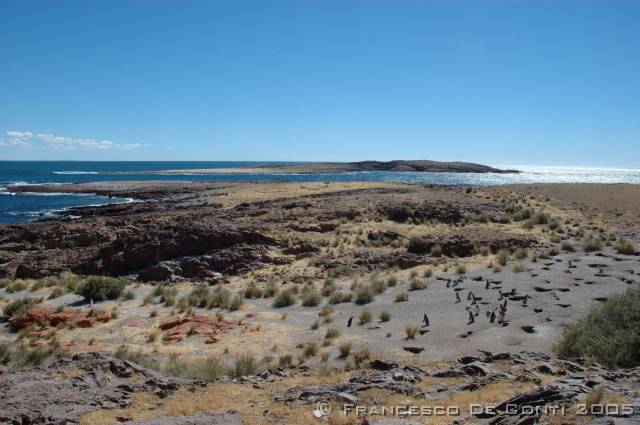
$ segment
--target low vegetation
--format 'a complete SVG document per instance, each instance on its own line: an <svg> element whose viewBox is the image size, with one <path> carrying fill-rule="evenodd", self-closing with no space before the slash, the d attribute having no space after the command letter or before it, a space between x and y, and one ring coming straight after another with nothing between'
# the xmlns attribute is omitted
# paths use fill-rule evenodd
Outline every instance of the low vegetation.
<svg viewBox="0 0 640 425"><path fill-rule="evenodd" d="M625 238L621 238L614 244L614 248L619 254L623 254L632 255L636 253L636 249L633 243Z"/></svg>
<svg viewBox="0 0 640 425"><path fill-rule="evenodd" d="M87 301L98 302L108 300L115 300L121 297L128 283L127 279L121 278L116 278L105 276L89 276L82 280L75 291L79 295L83 297Z"/></svg>
<svg viewBox="0 0 640 425"><path fill-rule="evenodd" d="M3 309L3 316L5 319L10 321L19 317L32 307L37 304L39 300L32 298L21 298L13 301L6 305Z"/></svg>
<svg viewBox="0 0 640 425"><path fill-rule="evenodd" d="M28 367L41 365L44 361L53 356L60 354L54 346L48 348L38 347L32 348L21 342L13 344L0 344L0 365L5 366L10 370L22 369Z"/></svg>
<svg viewBox="0 0 640 425"><path fill-rule="evenodd" d="M250 353L245 353L235 357L231 357L215 354L202 358L187 358L178 354L171 354L166 361L162 362L154 359L146 352L131 350L125 346L121 346L115 351L114 356L123 360L128 360L146 368L158 370L173 376L182 378L204 380L210 382L222 376L229 376L238 377L252 375L258 372L262 364Z"/></svg>
<svg viewBox="0 0 640 425"><path fill-rule="evenodd" d="M295 295L291 289L287 289L285 290L281 290L275 297L272 304L274 308L282 308L290 306L296 303L296 299Z"/></svg>
<svg viewBox="0 0 640 425"><path fill-rule="evenodd" d="M567 328L564 333L563 338L556 348L558 355L566 357L587 357L592 358L611 368L630 368L640 365L640 289L630 288L623 294L612 297L603 304L595 308L584 318Z"/></svg>

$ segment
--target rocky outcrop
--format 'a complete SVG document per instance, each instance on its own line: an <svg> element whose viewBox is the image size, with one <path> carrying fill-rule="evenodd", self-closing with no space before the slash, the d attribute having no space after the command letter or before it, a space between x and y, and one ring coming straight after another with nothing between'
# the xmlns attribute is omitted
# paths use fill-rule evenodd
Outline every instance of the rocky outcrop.
<svg viewBox="0 0 640 425"><path fill-rule="evenodd" d="M159 264L164 261L180 260L181 258L206 256L203 267L198 267L194 262L182 261L185 277L204 278L216 278L207 271L222 273L242 273L267 261L268 246L276 244L274 240L256 231L220 218L192 212L175 212L171 213L142 214L125 217L99 217L95 219L69 222L52 222L5 226L0 237L0 256L6 260L0 267L0 277L40 278L67 271L83 274L121 275L144 270L143 280L167 280L177 272Z"/></svg>
<svg viewBox="0 0 640 425"><path fill-rule="evenodd" d="M46 367L40 367L29 370L3 373L0 377L0 422L19 425L46 424L79 424L81 415L99 409L124 408L131 406L135 392L151 392L161 397L165 397L171 392L180 388L194 388L205 385L196 381L168 378L158 373L102 353L76 354L73 358L59 360Z"/></svg>
<svg viewBox="0 0 640 425"><path fill-rule="evenodd" d="M179 341L190 335L194 335L206 337L205 344L210 344L218 342L220 335L234 328L243 326L230 321L211 316L196 315L194 316L188 316L181 318L174 318L168 319L160 323L159 328L164 331L163 340L166 343Z"/></svg>
<svg viewBox="0 0 640 425"><path fill-rule="evenodd" d="M536 243L535 239L498 232L494 232L486 235L469 232L465 234L459 234L455 233L445 235L417 237L412 238L407 248L409 252L416 254L434 254L434 247L438 247L437 251L439 255L443 255L451 257L466 257L476 254L481 247L486 247L493 253L503 250L511 251L520 248L524 248L532 246Z"/></svg>
<svg viewBox="0 0 640 425"><path fill-rule="evenodd" d="M291 260L285 257L274 257L270 255L271 248L263 245L253 245L241 243L225 249L216 250L201 256L193 257L187 257L177 260L163 261L142 270L138 275L138 280L147 282L152 281L171 281L183 279L191 279L213 283L220 281L224 275L242 274L254 269L266 266L268 264L285 264Z"/></svg>
<svg viewBox="0 0 640 425"><path fill-rule="evenodd" d="M64 309L59 311L46 307L32 307L24 313L15 318L11 319L12 326L16 329L23 329L31 327L38 332L42 332L48 328L54 331L58 325L72 323L80 327L93 327L97 322L105 323L111 321L111 315L104 313L92 314L90 315L86 312L74 309Z"/></svg>
<svg viewBox="0 0 640 425"><path fill-rule="evenodd" d="M335 384L309 385L290 388L277 396L277 400L283 402L291 402L297 400L305 403L328 402L332 400L341 400L348 403L357 403L357 393L374 389L380 389L419 398L424 396L424 392L415 385L428 375L424 370L413 366L398 367L394 363L390 367L384 367L378 372L354 375L349 381Z"/></svg>
<svg viewBox="0 0 640 425"><path fill-rule="evenodd" d="M321 256L316 259L314 264L326 271L333 272L345 273L349 271L372 270L382 267L390 268L397 267L401 269L408 269L419 265L428 264L430 260L424 256L402 251L380 252L365 250L352 250L348 256L342 256L338 258L329 255Z"/></svg>
<svg viewBox="0 0 640 425"><path fill-rule="evenodd" d="M453 224L465 221L472 221L483 220L495 222L501 222L506 220L507 215L500 204L491 202L472 201L459 201L455 203L448 202L441 200L433 200L421 203L409 201L391 203L387 202L381 203L378 207L378 211L387 219L398 222L405 222L409 220L422 223L433 221L440 223Z"/></svg>

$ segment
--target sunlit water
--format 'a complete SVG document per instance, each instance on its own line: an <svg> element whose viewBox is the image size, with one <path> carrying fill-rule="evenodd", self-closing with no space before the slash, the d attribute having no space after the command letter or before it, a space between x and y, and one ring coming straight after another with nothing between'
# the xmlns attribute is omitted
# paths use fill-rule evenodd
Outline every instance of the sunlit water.
<svg viewBox="0 0 640 425"><path fill-rule="evenodd" d="M337 174L230 174L196 175L187 171L183 174L146 174L142 172L176 169L228 168L241 167L258 164L254 162L49 162L30 161L26 162L0 162L0 223L11 223L50 218L55 218L58 212L72 207L92 205L100 205L118 202L130 202L130 199L111 199L94 195L46 194L17 194L11 191L13 185L20 184L69 183L121 180L254 181L258 180L279 181L367 181L402 182L452 185L477 185L482 186L525 183L640 183L640 169L635 169L494 165L498 168L517 169L523 172L518 174L436 173L404 172L357 172Z"/></svg>

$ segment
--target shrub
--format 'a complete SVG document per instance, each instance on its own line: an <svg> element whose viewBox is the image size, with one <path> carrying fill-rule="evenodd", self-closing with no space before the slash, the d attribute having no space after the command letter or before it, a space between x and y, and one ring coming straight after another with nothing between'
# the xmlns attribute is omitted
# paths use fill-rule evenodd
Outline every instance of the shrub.
<svg viewBox="0 0 640 425"><path fill-rule="evenodd" d="M160 370L161 366L160 363L153 359L147 354L140 350L136 351L131 351L127 346L121 345L116 350L113 356L122 360L130 361L146 368Z"/></svg>
<svg viewBox="0 0 640 425"><path fill-rule="evenodd" d="M269 298L273 297L277 294L278 290L275 281L270 281L267 285L267 286L264 293L264 298Z"/></svg>
<svg viewBox="0 0 640 425"><path fill-rule="evenodd" d="M132 300L135 299L135 295L132 291L128 290L122 294L122 299L126 301Z"/></svg>
<svg viewBox="0 0 640 425"><path fill-rule="evenodd" d="M6 286L6 291L9 293L20 292L26 290L28 287L27 283L26 283L22 280L16 280Z"/></svg>
<svg viewBox="0 0 640 425"><path fill-rule="evenodd" d="M584 240L583 245L583 247L584 251L589 252L598 251L602 249L604 245L601 239L597 237L592 235Z"/></svg>
<svg viewBox="0 0 640 425"><path fill-rule="evenodd" d="M318 347L316 343L308 343L304 346L303 353L304 358L308 358L316 356L316 355L318 351Z"/></svg>
<svg viewBox="0 0 640 425"><path fill-rule="evenodd" d="M426 283L422 280L418 279L414 279L410 281L409 289L412 291L418 290L422 290L426 288Z"/></svg>
<svg viewBox="0 0 640 425"><path fill-rule="evenodd" d="M536 212L531 219L535 225L546 224L548 223L550 218L548 214L541 212Z"/></svg>
<svg viewBox="0 0 640 425"><path fill-rule="evenodd" d="M31 292L35 292L45 287L45 282L42 280L38 280L34 282L29 289Z"/></svg>
<svg viewBox="0 0 640 425"><path fill-rule="evenodd" d="M343 303L351 302L352 298L352 294L350 293L345 293L338 291L332 294L328 302L328 303L333 305Z"/></svg>
<svg viewBox="0 0 640 425"><path fill-rule="evenodd" d="M515 256L517 259L522 260L528 257L528 250L525 248L521 248L516 251Z"/></svg>
<svg viewBox="0 0 640 425"><path fill-rule="evenodd" d="M211 355L203 359L186 360L181 358L179 354L172 353L169 357L164 369L167 374L178 377L189 379L197 379L211 382L228 372L226 365L222 358L217 355Z"/></svg>
<svg viewBox="0 0 640 425"><path fill-rule="evenodd" d="M32 298L21 298L13 301L6 305L3 310L3 317L8 320L11 320L19 317L36 304L37 304L37 300Z"/></svg>
<svg viewBox="0 0 640 425"><path fill-rule="evenodd" d="M423 277L426 278L431 278L433 274L433 272L431 268L428 269L423 272Z"/></svg>
<svg viewBox="0 0 640 425"><path fill-rule="evenodd" d="M370 358L370 354L369 349L365 346L356 351L352 354L354 362L358 365L359 365Z"/></svg>
<svg viewBox="0 0 640 425"><path fill-rule="evenodd" d="M338 337L339 335L340 337L340 331L336 328L328 328L325 334L325 338L328 339L333 339Z"/></svg>
<svg viewBox="0 0 640 425"><path fill-rule="evenodd" d="M85 300L97 302L101 301L118 299L122 294L128 282L126 279L101 276L91 276L82 280L76 291L77 294L85 298Z"/></svg>
<svg viewBox="0 0 640 425"><path fill-rule="evenodd" d="M618 253L632 255L636 253L636 251L635 247L632 242L626 239L622 238L621 238L614 244L614 248Z"/></svg>
<svg viewBox="0 0 640 425"><path fill-rule="evenodd" d="M413 214L413 208L407 204L402 204L404 205L394 206L390 207L385 211L388 218L393 221L402 223L407 221Z"/></svg>
<svg viewBox="0 0 640 425"><path fill-rule="evenodd" d="M278 365L281 367L286 367L292 364L292 356L289 354L283 354L285 355L281 355L278 360Z"/></svg>
<svg viewBox="0 0 640 425"><path fill-rule="evenodd" d="M68 292L75 292L76 289L80 281L80 277L70 272L62 272L59 277L59 286L63 287Z"/></svg>
<svg viewBox="0 0 640 425"><path fill-rule="evenodd" d="M54 299L63 296L65 293L64 289L63 289L60 287L55 287L50 294L48 298L49 299Z"/></svg>
<svg viewBox="0 0 640 425"><path fill-rule="evenodd" d="M376 295L384 293L387 289L387 285L384 281L380 280L375 280L377 281L372 282L370 286L371 289Z"/></svg>
<svg viewBox="0 0 640 425"><path fill-rule="evenodd" d="M569 242L566 241L562 243L561 248L564 251L571 252L575 252L575 247Z"/></svg>
<svg viewBox="0 0 640 425"><path fill-rule="evenodd" d="M557 229L561 228L561 226L559 222L556 218L554 218L550 220L548 224L548 228L553 231L557 230Z"/></svg>
<svg viewBox="0 0 640 425"><path fill-rule="evenodd" d="M407 246L407 251L412 253L419 254L424 254L428 253L431 247L431 243L424 238L419 236L412 236L409 241L408 248Z"/></svg>
<svg viewBox="0 0 640 425"><path fill-rule="evenodd" d="M558 355L566 357L590 357L611 368L630 368L640 365L640 289L630 288L622 294L614 296L601 305L591 310L587 316L565 329L562 339L556 348Z"/></svg>
<svg viewBox="0 0 640 425"><path fill-rule="evenodd" d="M244 291L244 297L248 299L253 299L262 298L264 295L264 291L261 289L255 284L248 284Z"/></svg>
<svg viewBox="0 0 640 425"><path fill-rule="evenodd" d="M326 279L324 283L323 282L323 287L321 292L323 297L327 297L334 293L337 289L336 285L335 287L335 282L331 279Z"/></svg>
<svg viewBox="0 0 640 425"><path fill-rule="evenodd" d="M8 343L0 343L0 365L7 365L9 362L11 358L11 352L10 347Z"/></svg>
<svg viewBox="0 0 640 425"><path fill-rule="evenodd" d="M439 245L433 245L430 250L430 254L433 256L438 257L442 255L442 247Z"/></svg>
<svg viewBox="0 0 640 425"><path fill-rule="evenodd" d="M509 254L508 252L504 250L500 250L497 254L497 255L496 259L499 265L503 267L507 264L509 258Z"/></svg>
<svg viewBox="0 0 640 425"><path fill-rule="evenodd" d="M302 305L308 307L314 307L320 304L321 298L320 294L315 291L316 290L311 290L304 295L302 299Z"/></svg>
<svg viewBox="0 0 640 425"><path fill-rule="evenodd" d="M230 301L228 306L228 310L232 311L236 311L240 309L243 303L243 299L242 295L239 293L235 295L234 295Z"/></svg>
<svg viewBox="0 0 640 425"><path fill-rule="evenodd" d="M258 368L258 363L256 359L252 354L248 353L244 353L236 358L235 361L232 375L235 377L247 376L248 375L253 375L257 372Z"/></svg>
<svg viewBox="0 0 640 425"><path fill-rule="evenodd" d="M400 292L402 293L398 293L395 298L395 302L404 302L408 301L409 295L407 292Z"/></svg>
<svg viewBox="0 0 640 425"><path fill-rule="evenodd" d="M317 314L322 317L327 317L331 316L334 312L335 311L333 307L326 305L320 310L321 311Z"/></svg>
<svg viewBox="0 0 640 425"><path fill-rule="evenodd" d="M372 318L371 313L369 312L370 311L366 309L362 311L359 316L359 323L362 325L366 324L371 322Z"/></svg>
<svg viewBox="0 0 640 425"><path fill-rule="evenodd" d="M405 331L407 339L415 339L415 336L417 332L417 327L412 325L408 325L405 327Z"/></svg>
<svg viewBox="0 0 640 425"><path fill-rule="evenodd" d="M19 369L30 366L36 366L41 364L55 352L41 347L31 348L23 344L19 344L16 348L13 354L13 369Z"/></svg>
<svg viewBox="0 0 640 425"><path fill-rule="evenodd" d="M296 301L295 296L291 290L287 289L288 290L282 290L276 295L272 304L276 308L280 308L287 307L293 305Z"/></svg>
<svg viewBox="0 0 640 425"><path fill-rule="evenodd" d="M465 274L466 272L466 267L464 265L458 264L456 267L456 273L459 274Z"/></svg>
<svg viewBox="0 0 640 425"><path fill-rule="evenodd" d="M361 286L356 289L354 303L361 305L367 304L373 301L375 295L373 289L368 286Z"/></svg>
<svg viewBox="0 0 640 425"><path fill-rule="evenodd" d="M347 342L339 345L340 357L340 358L344 358L343 359L348 357L351 351L352 345L352 344Z"/></svg>
<svg viewBox="0 0 640 425"><path fill-rule="evenodd" d="M388 322L389 321L391 317L390 313L386 311L382 311L380 314L380 321L384 322Z"/></svg>
<svg viewBox="0 0 640 425"><path fill-rule="evenodd" d="M519 263L515 265L514 264L513 271L515 273L521 273L526 271L526 268L522 265L524 264Z"/></svg>
<svg viewBox="0 0 640 425"><path fill-rule="evenodd" d="M390 287L394 287L398 284L398 280L397 277L393 276L392 276L388 278L387 282L387 286Z"/></svg>

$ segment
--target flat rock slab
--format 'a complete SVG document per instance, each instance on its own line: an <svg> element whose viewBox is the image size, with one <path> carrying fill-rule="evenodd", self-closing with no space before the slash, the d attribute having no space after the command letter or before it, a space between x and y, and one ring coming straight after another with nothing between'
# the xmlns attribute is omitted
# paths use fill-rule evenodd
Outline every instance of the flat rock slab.
<svg viewBox="0 0 640 425"><path fill-rule="evenodd" d="M182 387L193 387L205 384L199 382L170 378L127 361L120 360L104 353L85 353L76 355L71 359L62 359L47 366L22 371L8 372L0 375L0 423L6 423L26 425L35 424L75 424L80 422L80 418L83 414L100 409L123 408L129 407L136 392L152 392L163 398L172 391Z"/></svg>
<svg viewBox="0 0 640 425"><path fill-rule="evenodd" d="M178 416L159 418L141 421L131 422L126 422L131 425L242 425L241 417L239 413L234 411L229 411L221 414L203 414L191 416Z"/></svg>

